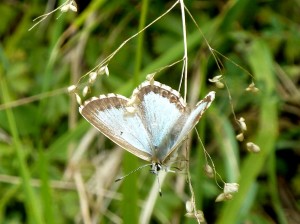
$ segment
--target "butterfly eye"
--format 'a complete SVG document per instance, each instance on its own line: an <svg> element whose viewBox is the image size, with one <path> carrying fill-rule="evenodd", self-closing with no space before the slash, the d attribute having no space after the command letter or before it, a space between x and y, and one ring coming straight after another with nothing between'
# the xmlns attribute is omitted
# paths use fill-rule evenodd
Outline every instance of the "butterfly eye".
<svg viewBox="0 0 300 224"><path fill-rule="evenodd" d="M162 166L160 164L156 163L156 170L159 171L161 170Z"/></svg>

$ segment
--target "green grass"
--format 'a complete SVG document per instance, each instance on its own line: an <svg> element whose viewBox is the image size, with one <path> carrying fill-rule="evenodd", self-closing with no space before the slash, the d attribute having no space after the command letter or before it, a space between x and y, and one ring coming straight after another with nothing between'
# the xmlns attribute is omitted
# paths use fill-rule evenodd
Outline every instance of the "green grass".
<svg viewBox="0 0 300 224"><path fill-rule="evenodd" d="M44 1L1 1L0 6L1 19L0 24L0 193L0 223L89 223L90 219L98 223L137 223L142 213L148 215L152 223L197 223L194 219L185 218L185 203L191 196L183 173L168 174L162 185L163 197L148 198L150 192L155 189L156 178L145 168L117 183L113 180L146 163L126 152L109 160L116 146L100 133L94 134L88 131L93 128L78 114L78 105L73 95L67 93L66 87L77 83L80 78L116 49L128 38L140 30L167 10L175 2L145 1L92 1L86 7L78 2L79 13L69 12L61 15L57 12L28 33L28 29L33 25L32 19L42 14L46 7ZM194 133L191 141L190 170L197 207L203 211L208 223L291 223L299 217L299 148L300 143L299 114L299 63L300 59L299 4L295 1L239 1L185 1L186 5L194 17L211 46L232 61L218 55L224 67L220 71L200 32L186 14L188 57L188 103L194 98L198 100L209 91L216 91L216 100L203 117L197 127L206 149L210 154L218 171L225 182L239 182L240 188L231 201L215 203L215 198L222 192L213 180L206 177L202 169L205 162L202 148ZM180 8L178 4L173 10L145 31L128 42L107 64L111 75L98 77L88 97L110 92L120 93L129 97L135 87L149 74L182 58L184 53ZM206 80L222 72L228 86L236 116L245 118L248 128L245 134L246 140L240 144L234 137L240 132L234 120L227 91L216 87ZM156 74L155 79L176 89L179 85L182 63L181 62ZM234 63L244 68L254 76L254 82L260 91L256 93L245 92L245 88L252 82L252 78ZM250 141L259 145L262 151L257 154L247 152L245 144ZM150 203L155 203L151 210L144 210ZM80 177L74 175L79 173L85 183L81 186ZM27 101L32 96L37 99Z"/></svg>

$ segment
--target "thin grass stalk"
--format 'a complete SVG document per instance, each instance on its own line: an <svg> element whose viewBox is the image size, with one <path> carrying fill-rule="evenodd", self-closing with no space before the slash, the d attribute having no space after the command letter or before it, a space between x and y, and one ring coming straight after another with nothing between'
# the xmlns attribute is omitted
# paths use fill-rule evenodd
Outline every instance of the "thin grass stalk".
<svg viewBox="0 0 300 224"><path fill-rule="evenodd" d="M195 199L196 207L201 210L202 210L203 206L204 192L204 180L205 176L204 173L205 157L204 152L205 148L204 150L201 145L200 142L196 148L196 154L195 169L196 173L192 172L192 176L194 175L197 177L193 179L194 192L195 194ZM199 68L197 72L201 73L196 75L201 77L200 78L199 87L202 91L201 92L200 99L202 99L202 95L207 92L207 89L205 85L207 77L207 70L208 60L200 51L199 64ZM200 120L199 125L196 127L198 131L200 137L203 141L205 138L205 129L207 124L206 119L202 119L204 120ZM190 219L188 223L194 223ZM206 112L211 113L210 112L211 109ZM203 142L204 144L205 146L205 142Z"/></svg>
<svg viewBox="0 0 300 224"><path fill-rule="evenodd" d="M22 186L24 190L25 197L25 201L24 201L27 212L27 218L37 224L41 224L44 223L40 211L40 206L38 200L30 183L30 172L25 159L24 150L21 143L15 118L13 113L11 109L7 109L6 114L11 134L12 134L12 140L14 147L19 166L19 171L23 181ZM9 101L9 94L6 82L3 76L1 74L0 78L0 82L3 98L4 103Z"/></svg>
<svg viewBox="0 0 300 224"><path fill-rule="evenodd" d="M179 0L180 2L182 22L183 38L184 57L183 65L184 87L184 101L186 102L187 95L187 91L188 67L188 56L187 41L186 26L185 13L185 9L184 0Z"/></svg>
<svg viewBox="0 0 300 224"><path fill-rule="evenodd" d="M173 63L173 62L182 58L183 52L182 43L180 40L177 44L173 45L170 49L155 60L150 64L140 71L139 81L141 81L146 77L144 76L158 69L169 64ZM187 39L187 45L188 51L198 47L202 42L202 37L200 36L198 31L195 31L195 32L189 35ZM128 92L129 87L133 85L133 81L130 80L119 89L118 92L124 93ZM207 30L212 24L210 23L205 26L204 30ZM159 77L161 73L157 73L155 77Z"/></svg>

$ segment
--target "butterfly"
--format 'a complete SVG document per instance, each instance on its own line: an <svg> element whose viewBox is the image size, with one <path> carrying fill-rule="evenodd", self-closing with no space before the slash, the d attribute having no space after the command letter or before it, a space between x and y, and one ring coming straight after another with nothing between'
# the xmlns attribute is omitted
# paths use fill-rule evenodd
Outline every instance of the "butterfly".
<svg viewBox="0 0 300 224"><path fill-rule="evenodd" d="M120 95L111 93L92 98L79 107L79 111L84 118L103 134L118 145L138 157L151 163L151 172L157 174L162 168L166 168L169 161L176 150L186 138L189 133L195 126L206 110L211 104L215 97L215 92L210 92L200 101L193 107L189 107L177 91L168 86L155 81L145 81L138 86L134 91L130 99Z"/></svg>

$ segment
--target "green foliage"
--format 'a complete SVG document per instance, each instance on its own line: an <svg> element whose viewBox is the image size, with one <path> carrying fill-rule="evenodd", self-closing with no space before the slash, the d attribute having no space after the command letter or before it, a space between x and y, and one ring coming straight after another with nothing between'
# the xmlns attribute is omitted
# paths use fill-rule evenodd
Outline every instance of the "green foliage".
<svg viewBox="0 0 300 224"><path fill-rule="evenodd" d="M197 223L194 219L185 218L185 202L191 198L184 170L168 174L162 185L163 197L148 198L150 191L156 188L156 177L149 174L147 168L141 170L120 182L113 181L123 173L127 173L145 163L124 152L125 156L114 154L115 145L98 133L90 131L93 127L80 117L75 97L67 93L66 88L74 84L84 75L115 50L127 39L166 11L175 2L171 1L91 1L87 6L78 1L78 13L70 11L61 14L60 9L29 32L28 30L33 24L32 19L42 14L47 6L44 1L5 1L0 2L0 61L0 223L127 223L137 223L141 214L150 214L150 223ZM300 177L299 173L300 117L299 91L300 57L299 5L296 1L186 1L186 6L196 20L209 44L221 54L217 54L219 61L223 66L220 71L200 32L186 13L189 64L188 81L188 98L196 95L198 101L207 91L217 91L216 100L198 124L197 128L207 150L210 154L224 182L238 182L241 188L231 201L215 203L215 199L221 192L213 180L206 177L202 168L205 163L203 150L195 135L191 139L191 149L189 161L192 185L194 189L197 208L202 210L208 223L292 223L300 219L299 214ZM179 4L174 9L142 33L128 42L107 64L111 75L98 77L88 97L110 92L120 93L129 97L132 91L147 75L182 58L184 53L181 15ZM154 79L178 89L183 63L179 63L158 73ZM239 127L234 121L230 103L233 105L237 118L244 117L248 126L244 142L237 142L235 137L239 132ZM222 73L232 97L230 101L226 89L218 89L206 80ZM246 143L250 140L261 147L260 153L254 154L246 151ZM253 79L245 70L253 75L259 93L250 93L245 91ZM152 209L144 213L144 208L152 203ZM80 82L79 93L86 83Z"/></svg>

